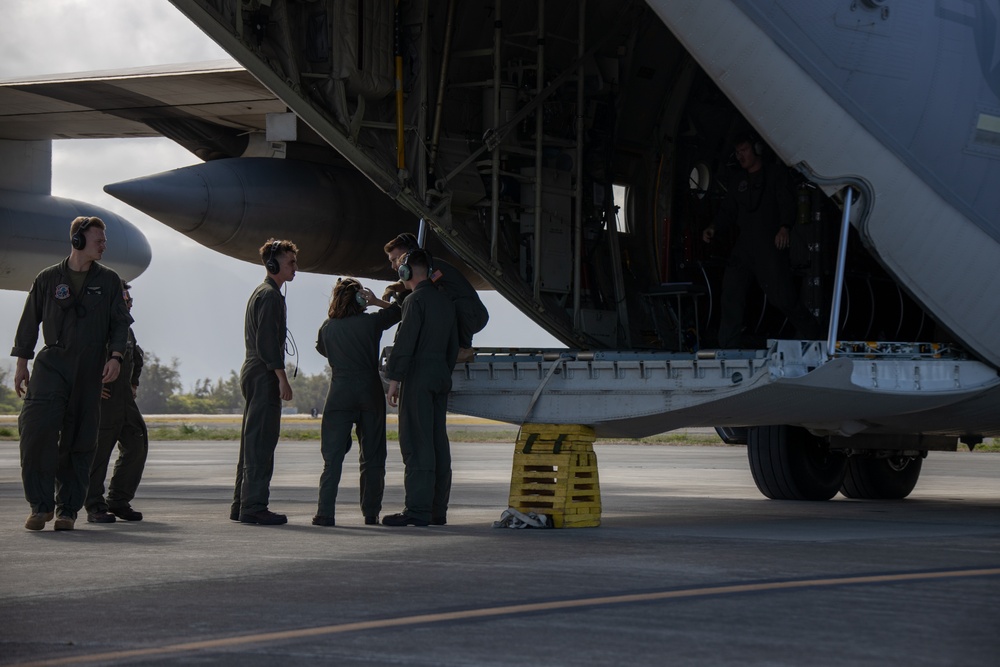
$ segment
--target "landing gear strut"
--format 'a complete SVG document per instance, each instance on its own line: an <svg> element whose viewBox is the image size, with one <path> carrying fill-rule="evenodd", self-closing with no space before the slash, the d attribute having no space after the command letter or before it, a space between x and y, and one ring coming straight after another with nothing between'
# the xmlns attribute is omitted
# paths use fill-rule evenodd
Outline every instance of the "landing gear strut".
<svg viewBox="0 0 1000 667"><path fill-rule="evenodd" d="M786 500L829 500L840 490L845 478L848 462L847 457L843 453L832 451L824 440L799 427L781 426L767 426L748 429L748 457L753 478L759 490L768 498Z"/></svg>

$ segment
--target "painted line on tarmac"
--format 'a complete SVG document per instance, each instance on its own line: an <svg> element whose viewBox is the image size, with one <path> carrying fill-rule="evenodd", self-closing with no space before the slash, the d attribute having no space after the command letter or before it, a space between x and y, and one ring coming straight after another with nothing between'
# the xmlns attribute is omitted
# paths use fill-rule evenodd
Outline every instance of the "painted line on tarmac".
<svg viewBox="0 0 1000 667"><path fill-rule="evenodd" d="M534 613L649 602L666 600L813 588L929 581L947 579L1000 576L1000 567L980 569L937 571L795 580L714 586L654 592L594 597L512 605L417 615L240 636L174 644L158 647L107 652L20 663L21 667L44 667L124 660L153 656L161 656L196 651L220 649L362 631Z"/></svg>

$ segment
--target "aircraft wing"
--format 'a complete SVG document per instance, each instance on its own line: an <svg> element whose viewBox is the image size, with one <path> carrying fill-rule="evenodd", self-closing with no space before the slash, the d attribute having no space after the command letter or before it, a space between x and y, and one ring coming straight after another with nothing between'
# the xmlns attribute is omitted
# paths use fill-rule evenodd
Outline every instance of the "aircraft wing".
<svg viewBox="0 0 1000 667"><path fill-rule="evenodd" d="M230 61L212 62L37 77L0 81L0 139L26 141L63 139L155 137L165 134L156 127L176 127L187 122L209 123L244 132L264 129L268 112L285 112L285 106L244 69Z"/></svg>
<svg viewBox="0 0 1000 667"><path fill-rule="evenodd" d="M381 248L384 240L416 227L415 219L382 195L366 177L354 170L321 138L287 111L287 107L244 68L230 60L209 62L34 77L0 82L0 192L0 209L10 212L2 223L15 243L0 254L0 288L25 289L39 269L58 261L65 254L63 222L79 214L97 215L108 221L115 214L91 205L50 197L50 142L55 139L167 137L206 163L108 186L106 191L221 254L256 263L260 241L277 232L301 245L300 267L311 272L393 280ZM105 258L123 274L134 278L148 265L150 250L139 231L122 219L114 234L128 241L115 247L139 249L122 258ZM436 241L431 247L437 255L459 266L464 265ZM470 271L470 278L479 288L489 286ZM275 215L285 220L279 231L274 228ZM42 202L24 203L25 194ZM269 131L272 121L279 131Z"/></svg>
<svg viewBox="0 0 1000 667"><path fill-rule="evenodd" d="M140 274L150 262L151 249L139 230L118 215L90 204L50 196L52 139L167 137L206 162L168 173L166 185L155 176L108 187L108 191L212 249L255 264L260 241L277 232L295 240L304 248L299 261L303 270L392 280L382 249L382 240L415 226L415 221L379 194L365 176L344 168L339 154L287 112L287 107L243 68L229 60L212 62L46 76L0 81L0 231L13 241L0 252L0 289L26 289L35 273L65 256L65 224L78 214L102 217L118 241L104 259L129 280ZM292 133L292 141L277 141L268 133L269 117L284 122L283 131ZM276 214L291 219L278 232L273 228ZM210 210L197 207L206 201L218 206Z"/></svg>

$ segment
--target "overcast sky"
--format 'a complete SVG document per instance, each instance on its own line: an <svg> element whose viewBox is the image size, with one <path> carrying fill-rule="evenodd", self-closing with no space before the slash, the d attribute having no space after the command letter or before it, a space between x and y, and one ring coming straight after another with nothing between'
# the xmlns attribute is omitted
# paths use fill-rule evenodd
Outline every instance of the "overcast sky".
<svg viewBox="0 0 1000 667"><path fill-rule="evenodd" d="M52 194L102 206L128 219L146 234L153 249L152 263L145 273L133 281L135 330L140 346L166 361L177 358L186 391L199 379L224 377L241 366L244 354L242 324L247 297L265 276L264 269L209 250L102 192L106 184L198 163L198 158L166 139L54 141ZM0 79L48 74L223 59L229 57L166 0L6 0L0 47ZM287 289L289 327L299 348L299 365L305 373L320 373L326 361L314 349L316 333L325 316L329 295L336 277L300 273ZM475 345L496 347L559 346L558 342L493 291L480 294L491 312L490 325L475 338ZM9 349L27 293L0 290L0 342ZM367 282L378 293L385 283ZM391 330L383 339L383 345L391 343ZM384 239L371 240L381 246Z"/></svg>

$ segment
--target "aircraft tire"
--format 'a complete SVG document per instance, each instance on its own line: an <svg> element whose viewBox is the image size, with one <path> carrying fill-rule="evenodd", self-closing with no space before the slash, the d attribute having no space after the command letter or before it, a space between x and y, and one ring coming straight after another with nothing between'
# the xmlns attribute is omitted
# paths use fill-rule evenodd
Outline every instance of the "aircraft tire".
<svg viewBox="0 0 1000 667"><path fill-rule="evenodd" d="M758 489L768 498L780 500L829 500L839 491L843 483L847 466L847 457L838 452L832 452L825 441L814 436L802 428L786 426L751 427L748 431L748 457L753 478Z"/></svg>
<svg viewBox="0 0 1000 667"><path fill-rule="evenodd" d="M903 499L911 493L919 477L923 459L919 457L902 457L876 458L852 456L849 460L841 491L844 496L854 499Z"/></svg>

